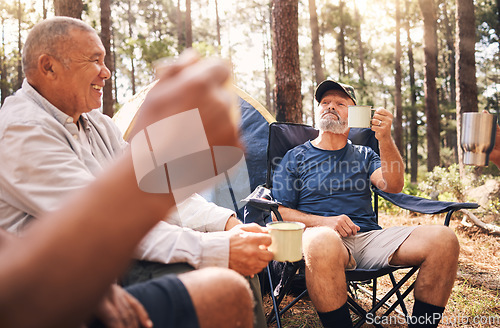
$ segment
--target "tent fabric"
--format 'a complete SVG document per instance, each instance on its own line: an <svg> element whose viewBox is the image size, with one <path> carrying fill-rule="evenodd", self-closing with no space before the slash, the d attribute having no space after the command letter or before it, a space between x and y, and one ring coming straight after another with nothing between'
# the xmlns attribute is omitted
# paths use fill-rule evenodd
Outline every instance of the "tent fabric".
<svg viewBox="0 0 500 328"><path fill-rule="evenodd" d="M266 178L266 174L267 160L266 155L269 132L269 124L275 121L274 117L259 103L247 94L241 89L235 88L237 93L240 98L240 106L242 118L240 124L240 135L241 141L245 149L245 154L248 170L250 174L250 184L251 190L264 183Z"/></svg>
<svg viewBox="0 0 500 328"><path fill-rule="evenodd" d="M135 123L136 115L138 110L144 101L147 94L153 87L158 81L154 81L131 97L114 115L112 119L117 126L120 130L124 139L128 141L130 133Z"/></svg>
<svg viewBox="0 0 500 328"><path fill-rule="evenodd" d="M241 195L248 190L247 195L258 186L265 183L267 162L266 154L269 131L268 127L270 123L275 122L275 118L268 112L266 108L248 94L234 85L233 88L239 99L239 106L241 113L241 119L239 125L240 136L241 142L244 148L246 167L248 171L248 181L243 177L247 174L237 174L236 183L232 183L230 187L232 195ZM128 140L130 133L134 124L137 112L149 91L155 85L155 81L136 94L114 115L113 119L119 128L125 140ZM226 207L235 210L238 214L239 218L243 221L243 207L245 203L241 202L241 199L233 199L229 203L226 197L220 196L228 193L222 189L227 188L221 185L211 190L201 193L206 199L215 203L220 206ZM249 182L250 186L245 186Z"/></svg>

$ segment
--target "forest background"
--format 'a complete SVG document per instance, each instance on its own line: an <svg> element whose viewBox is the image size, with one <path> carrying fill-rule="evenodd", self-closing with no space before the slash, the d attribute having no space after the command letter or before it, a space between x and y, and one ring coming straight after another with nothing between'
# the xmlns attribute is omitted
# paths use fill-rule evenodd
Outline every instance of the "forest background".
<svg viewBox="0 0 500 328"><path fill-rule="evenodd" d="M185 48L193 47L204 56L222 56L232 63L234 84L250 94L259 101L280 121L302 122L314 125L314 89L326 77L355 86L359 104L382 106L392 111L395 115L393 136L406 164L405 193L451 201L477 201L482 207L451 223L460 241L461 247L458 275L445 316L494 317L496 324L459 324L452 327L494 327L500 319L500 184L500 172L494 164L484 167L463 166L459 144L462 113L486 110L498 117L500 106L500 0L119 0L0 0L1 45L0 54L0 88L1 102L20 87L23 77L20 54L28 31L38 21L57 14L80 18L98 30L107 52L106 63L113 75L104 88L102 111L110 117L135 94L154 80L153 62L160 58L176 58ZM382 201L382 224L397 225L440 224L442 217L415 216ZM308 299L291 311L286 327L321 327Z"/></svg>
<svg viewBox="0 0 500 328"><path fill-rule="evenodd" d="M153 62L159 58L176 56L186 48L193 47L204 56L221 56L232 62L234 83L260 101L280 121L303 122L314 125L314 89L325 77L353 85L357 91L358 103L384 107L394 112L394 139L405 160L409 183L416 183L427 179L434 168L445 169L458 164L458 171L463 181L466 171L462 163L459 143L462 112L484 110L498 115L500 104L500 11L500 0L217 0L0 0L1 38L0 61L0 86L1 102L20 87L23 77L20 55L28 31L37 21L56 15L66 15L82 19L97 29L107 50L106 64L112 70L112 77L105 86L102 111L111 116L131 97L154 79ZM475 170L476 175L499 175L495 165ZM430 189L439 194L439 181Z"/></svg>

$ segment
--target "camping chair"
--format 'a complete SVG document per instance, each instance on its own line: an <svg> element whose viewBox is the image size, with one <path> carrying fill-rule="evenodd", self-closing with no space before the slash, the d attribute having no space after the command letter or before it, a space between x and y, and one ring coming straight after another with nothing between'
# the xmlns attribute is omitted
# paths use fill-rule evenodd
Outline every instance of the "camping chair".
<svg viewBox="0 0 500 328"><path fill-rule="evenodd" d="M360 327L372 315L383 306L388 307L383 315L387 316L399 306L405 316L409 315L404 303L405 297L414 289L414 282L402 292L401 290L404 284L418 271L418 267L407 267L405 268L386 268L375 270L368 270L358 269L351 271L346 271L346 278L348 282L348 303L351 310L358 315L359 320L354 327ZM271 199L272 177L274 168L289 149L317 137L319 132L310 126L306 125L289 123L272 123L269 128L269 138L267 154L267 173L266 184L257 188L246 200L250 206L246 208L245 222L255 222L263 226L272 219L268 213L273 212L278 220L282 220L278 210L279 203ZM467 203L445 202L430 200L401 193L397 194L389 194L372 187L375 194L373 205L378 222L378 200L379 196L404 209L420 213L429 214L447 213L444 224L448 226L452 214L459 209L473 209L480 206L475 203ZM293 263L285 263L280 281L277 285L272 276L270 265L267 269L267 277L270 286L273 305L273 310L268 316L268 323L277 320L277 326L281 328L281 315L308 293L305 284L301 293L291 302L280 311L279 307L284 297L290 290L298 269L304 266L303 260ZM351 128L348 139L355 144L365 145L371 147L378 153L378 141L374 136L374 132L369 129L359 129ZM370 280L372 284L372 302L371 309L365 311L356 301L356 291L358 283L365 283ZM377 278L385 275L389 276L393 286L381 299L377 298ZM398 282L394 277L393 272L400 269L410 269ZM388 304L388 300L395 294L397 300L394 304ZM375 323L376 328L382 326Z"/></svg>

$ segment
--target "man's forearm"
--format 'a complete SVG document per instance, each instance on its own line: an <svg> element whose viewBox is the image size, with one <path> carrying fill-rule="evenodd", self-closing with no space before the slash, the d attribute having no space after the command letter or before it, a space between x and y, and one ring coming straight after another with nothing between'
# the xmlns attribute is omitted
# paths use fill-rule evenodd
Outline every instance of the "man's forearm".
<svg viewBox="0 0 500 328"><path fill-rule="evenodd" d="M385 191L396 193L401 191L404 185L404 166L402 158L391 136L388 140L384 140L381 142L379 142L380 156L381 162L382 176L385 182L387 187L382 189Z"/></svg>
<svg viewBox="0 0 500 328"><path fill-rule="evenodd" d="M203 232L212 232L225 230L226 226L235 222L231 218L235 213L234 211L217 205L204 199L203 197L197 194L194 194L178 205L177 206L177 213L172 213L166 220L167 222L184 227Z"/></svg>
<svg viewBox="0 0 500 328"><path fill-rule="evenodd" d="M135 258L143 260L167 264L174 263L186 263L197 269L209 266L227 267L229 259L229 245L230 235L226 232L210 232L204 233L186 228L176 226L160 221L141 241L135 251Z"/></svg>
<svg viewBox="0 0 500 328"><path fill-rule="evenodd" d="M9 265L4 265L0 271L0 304L9 317L16 317L15 311L28 311L34 316L59 318L60 322L75 322L75 318L81 318L82 309L90 309L99 300L106 288L126 266L133 250L142 237L162 216L175 203L170 195L147 194L138 189L130 153L113 170L73 196L62 209L38 220L18 242L11 243L2 249L0 255L1 263L7 263L2 259L9 259ZM73 302L67 302L71 295L79 295ZM50 298L50 305L40 309L40 304L44 304ZM18 312L17 317L23 316Z"/></svg>
<svg viewBox="0 0 500 328"><path fill-rule="evenodd" d="M283 206L279 206L279 211L284 221L295 221L304 223L308 227L322 226L324 223L325 217L306 213L293 209ZM273 214L274 221L275 219Z"/></svg>

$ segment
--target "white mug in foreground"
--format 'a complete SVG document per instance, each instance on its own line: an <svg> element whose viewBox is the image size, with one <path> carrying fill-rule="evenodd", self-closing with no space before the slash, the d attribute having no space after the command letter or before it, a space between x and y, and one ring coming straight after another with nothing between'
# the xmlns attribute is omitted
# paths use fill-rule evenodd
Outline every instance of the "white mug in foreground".
<svg viewBox="0 0 500 328"><path fill-rule="evenodd" d="M284 262L295 262L302 259L302 235L305 228L305 224L298 222L271 222L266 225L269 229L270 235L271 233L272 243L269 249L273 254L275 261Z"/></svg>
<svg viewBox="0 0 500 328"><path fill-rule="evenodd" d="M462 115L461 147L464 152L463 160L464 164L471 165L484 166L488 165L489 155L493 148L495 143L497 119L496 116L488 113L476 112L467 112Z"/></svg>
<svg viewBox="0 0 500 328"><path fill-rule="evenodd" d="M354 106L348 106L348 128L370 128L371 124L371 117L372 107L370 106L352 105Z"/></svg>

